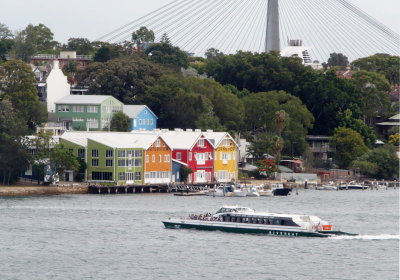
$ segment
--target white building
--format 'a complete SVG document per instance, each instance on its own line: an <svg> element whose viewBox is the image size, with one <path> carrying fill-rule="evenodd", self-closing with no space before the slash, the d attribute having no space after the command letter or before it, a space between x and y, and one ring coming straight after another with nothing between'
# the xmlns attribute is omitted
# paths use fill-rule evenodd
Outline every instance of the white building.
<svg viewBox="0 0 400 280"><path fill-rule="evenodd" d="M301 58L304 65L306 66L310 66L314 69L321 69L322 65L317 61L312 61L309 51L313 48L311 47L302 45L302 40L289 40L288 45L286 48L281 51L281 56L284 57L288 57L295 56Z"/></svg>
<svg viewBox="0 0 400 280"><path fill-rule="evenodd" d="M59 61L54 59L52 69L48 76L46 80L46 96L45 100L47 104L47 111L50 113L55 113L55 102L60 99L66 96L70 95L70 85L68 82L67 78L59 67Z"/></svg>

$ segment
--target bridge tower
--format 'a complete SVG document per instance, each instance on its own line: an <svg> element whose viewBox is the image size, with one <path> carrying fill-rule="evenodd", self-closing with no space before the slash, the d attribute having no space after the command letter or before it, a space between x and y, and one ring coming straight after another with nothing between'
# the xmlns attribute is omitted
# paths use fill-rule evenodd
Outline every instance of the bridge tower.
<svg viewBox="0 0 400 280"><path fill-rule="evenodd" d="M281 51L280 50L280 45L279 22L279 5L278 0L268 0L267 17L266 39L265 46L265 50L267 53L273 50Z"/></svg>

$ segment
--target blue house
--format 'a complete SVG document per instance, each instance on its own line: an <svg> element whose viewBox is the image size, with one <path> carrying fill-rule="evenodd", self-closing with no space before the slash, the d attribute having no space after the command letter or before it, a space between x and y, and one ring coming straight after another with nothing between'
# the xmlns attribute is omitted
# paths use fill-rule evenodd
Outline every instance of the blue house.
<svg viewBox="0 0 400 280"><path fill-rule="evenodd" d="M131 130L152 130L157 128L157 116L145 105L124 105L123 108L123 113L125 113L131 120Z"/></svg>

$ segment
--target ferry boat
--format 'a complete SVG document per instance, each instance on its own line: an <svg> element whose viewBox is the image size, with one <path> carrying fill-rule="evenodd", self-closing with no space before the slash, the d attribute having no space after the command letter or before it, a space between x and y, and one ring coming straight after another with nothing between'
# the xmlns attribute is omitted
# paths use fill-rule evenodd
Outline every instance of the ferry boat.
<svg viewBox="0 0 400 280"><path fill-rule="evenodd" d="M310 215L284 214L257 212L250 208L233 206L223 206L214 214L209 214L191 215L186 218L172 218L162 221L165 227L171 229L177 229L181 228L186 229L211 230L216 230L228 232L259 234L264 234L278 236L326 237L338 235L356 235L358 234L347 233L335 228L325 221L315 216Z"/></svg>

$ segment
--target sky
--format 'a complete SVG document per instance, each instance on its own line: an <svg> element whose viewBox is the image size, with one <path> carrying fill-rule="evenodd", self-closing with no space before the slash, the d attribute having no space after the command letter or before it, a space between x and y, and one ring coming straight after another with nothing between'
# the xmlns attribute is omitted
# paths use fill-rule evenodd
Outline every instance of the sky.
<svg viewBox="0 0 400 280"><path fill-rule="evenodd" d="M16 31L24 29L28 24L32 24L36 25L42 23L51 29L54 34L54 39L62 43L66 43L69 37L82 37L87 38L92 41L113 30L168 3L169 0L97 0L28 0L0 0L1 13L0 22L6 24L11 30ZM392 30L400 34L400 1L396 0L349 0L349 1Z"/></svg>

